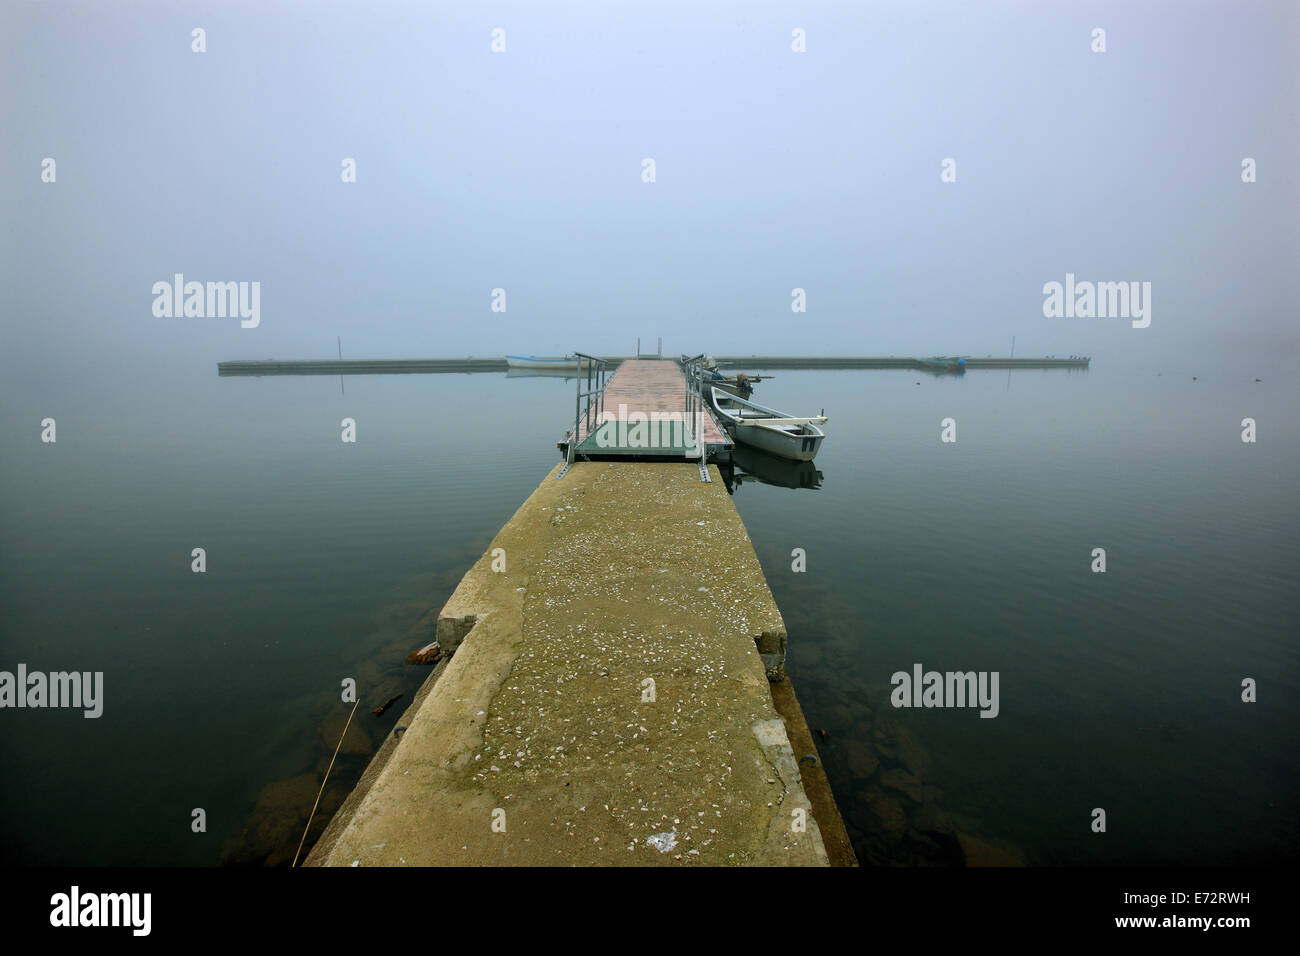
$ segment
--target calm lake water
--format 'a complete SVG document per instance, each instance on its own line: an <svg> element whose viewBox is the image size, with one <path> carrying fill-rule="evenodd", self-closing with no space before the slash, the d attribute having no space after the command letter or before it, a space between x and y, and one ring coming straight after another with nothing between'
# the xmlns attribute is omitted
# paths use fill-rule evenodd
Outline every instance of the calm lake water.
<svg viewBox="0 0 1300 956"><path fill-rule="evenodd" d="M1294 368L1118 368L1099 357L1090 372L969 372L963 379L890 371L777 373L755 397L798 413L825 406L829 436L819 457L820 490L793 490L744 481L734 495L790 631L789 668L810 725L828 732L820 744L837 798L864 861L891 862L854 749L884 719L894 721L939 805L960 829L1037 864L1229 863L1297 860L1300 514ZM0 857L7 862L73 864L283 863L290 859L346 713L337 691L343 678L357 678L363 701L323 806L336 807L427 672L402 665L420 617L440 604L558 457L553 445L573 407L572 382L499 375L225 378L198 361L136 382L89 369L78 393L10 381L0 413L0 668L104 671L106 704L98 721L74 711L7 711L0 725ZM1000 716L981 720L975 710L889 708L890 675L919 663L927 669L1000 672ZM58 443L41 444L39 421L56 418ZM340 443L341 418L357 420L357 444ZM399 692L406 696L382 719L368 709ZM1259 442L1242 443L1240 420L1257 419ZM1244 677L1258 680L1258 704L1240 701ZM957 443L938 440L944 417L957 419ZM207 573L191 573L193 548L206 548ZM1107 573L1089 571L1095 547L1106 548ZM1095 807L1107 811L1107 833L1090 832ZM206 811L207 833L191 832L193 809ZM807 571L791 571L792 549L807 551Z"/></svg>

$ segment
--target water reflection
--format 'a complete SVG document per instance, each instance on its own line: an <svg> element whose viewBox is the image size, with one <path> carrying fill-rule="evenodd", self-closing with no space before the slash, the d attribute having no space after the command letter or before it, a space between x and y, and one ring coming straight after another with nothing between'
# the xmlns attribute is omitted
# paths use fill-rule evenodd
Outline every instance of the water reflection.
<svg viewBox="0 0 1300 956"><path fill-rule="evenodd" d="M575 369L520 368L508 368L505 376L509 379L532 378L544 378L561 379L565 381L571 381L577 377Z"/></svg>
<svg viewBox="0 0 1300 956"><path fill-rule="evenodd" d="M733 449L731 464L720 466L728 492L734 495L742 484L756 482L779 487L814 490L820 489L824 476L823 472L815 467L814 462L785 459L757 449L738 445Z"/></svg>

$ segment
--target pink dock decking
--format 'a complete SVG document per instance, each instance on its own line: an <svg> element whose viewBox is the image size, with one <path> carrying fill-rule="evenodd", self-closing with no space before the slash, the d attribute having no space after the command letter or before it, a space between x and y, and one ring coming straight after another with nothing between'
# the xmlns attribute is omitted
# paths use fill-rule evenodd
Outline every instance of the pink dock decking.
<svg viewBox="0 0 1300 956"><path fill-rule="evenodd" d="M655 413L682 421L686 421L686 379L677 363L669 360L627 360L620 365L606 385L603 406L605 418L625 421L634 414L650 419ZM702 402L694 407L702 409L702 439L705 446L730 447L731 441ZM595 451L596 422L589 430L586 415L578 424L579 450L584 453ZM626 447L622 441L602 449L611 454L635 453L637 449ZM567 433L560 443L566 445L569 438Z"/></svg>

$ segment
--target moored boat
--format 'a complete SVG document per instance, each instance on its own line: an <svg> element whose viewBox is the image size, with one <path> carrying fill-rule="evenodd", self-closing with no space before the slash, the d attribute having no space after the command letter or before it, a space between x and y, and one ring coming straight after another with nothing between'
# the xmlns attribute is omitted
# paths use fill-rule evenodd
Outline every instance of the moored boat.
<svg viewBox="0 0 1300 956"><path fill-rule="evenodd" d="M922 369L934 372L951 372L962 374L966 371L966 359L962 357L934 357L930 358L919 358L915 360Z"/></svg>
<svg viewBox="0 0 1300 956"><path fill-rule="evenodd" d="M813 461L826 435L819 426L827 421L824 415L804 418L791 416L714 387L709 387L711 404L723 426L736 442L757 448L779 457L795 461Z"/></svg>
<svg viewBox="0 0 1300 956"><path fill-rule="evenodd" d="M702 377L702 390L704 397L708 397L707 391L708 387L716 387L734 395L747 399L753 392L755 383L762 381L762 376L751 376L741 371L732 376L723 375L713 357L706 354L701 357ZM683 366L693 360L684 354L681 360Z"/></svg>
<svg viewBox="0 0 1300 956"><path fill-rule="evenodd" d="M751 377L740 371L734 377L727 377L715 372L715 377L711 382L707 383L728 393L747 399L752 395L754 390L753 385L754 381L762 381L759 377Z"/></svg>
<svg viewBox="0 0 1300 956"><path fill-rule="evenodd" d="M552 369L578 370L581 361L575 356L555 357L522 356L508 355L505 357L509 368Z"/></svg>

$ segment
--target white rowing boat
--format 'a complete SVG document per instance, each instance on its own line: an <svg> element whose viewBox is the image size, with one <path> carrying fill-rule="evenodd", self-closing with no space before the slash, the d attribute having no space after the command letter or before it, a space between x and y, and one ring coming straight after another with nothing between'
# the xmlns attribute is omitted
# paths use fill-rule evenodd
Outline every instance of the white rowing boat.
<svg viewBox="0 0 1300 956"><path fill-rule="evenodd" d="M794 417L726 392L716 387L710 387L709 392L712 405L723 425L736 442L748 445L786 459L797 461L813 461L825 436L820 426L827 421L825 415L805 418Z"/></svg>
<svg viewBox="0 0 1300 956"><path fill-rule="evenodd" d="M581 361L575 356L555 357L520 356L508 355L505 356L509 368L549 369L578 370ZM582 362L584 366L590 363Z"/></svg>

